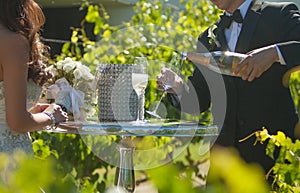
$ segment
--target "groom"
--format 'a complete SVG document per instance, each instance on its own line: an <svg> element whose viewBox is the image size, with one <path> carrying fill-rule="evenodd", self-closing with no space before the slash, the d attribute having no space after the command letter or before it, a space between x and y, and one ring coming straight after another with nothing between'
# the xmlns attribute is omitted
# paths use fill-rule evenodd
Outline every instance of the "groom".
<svg viewBox="0 0 300 193"><path fill-rule="evenodd" d="M188 82L188 87L195 89L201 112L206 111L211 105L215 124L219 125L221 129L220 134L216 142L218 145L235 147L245 161L258 163L268 172L275 162L265 154L265 145L259 144L254 145L255 136L243 142L238 141L254 132L266 127L270 134L275 134L279 131L283 131L287 136L294 138L295 127L299 120L289 88L282 83L284 74L300 65L300 14L298 9L294 3L277 3L265 2L261 3L257 1L247 0L211 0L218 8L225 11L220 20L198 37L198 52L217 51L232 51L242 53L248 53L249 55L236 69L235 73L240 73L243 77L222 76L226 90L224 102L226 106L225 119L223 123L224 113L217 110L221 102L212 100L213 96L210 91L208 82L216 84L213 80L219 76L198 64ZM175 77L173 85L179 85L172 91L176 90L176 96L170 89L168 96L173 105L188 113L193 113L200 110L194 108L199 105L194 105L191 99L190 89L183 85L182 81ZM166 79L169 73L163 72L158 78L159 87L162 85L159 83ZM215 36L214 40L211 35Z"/></svg>

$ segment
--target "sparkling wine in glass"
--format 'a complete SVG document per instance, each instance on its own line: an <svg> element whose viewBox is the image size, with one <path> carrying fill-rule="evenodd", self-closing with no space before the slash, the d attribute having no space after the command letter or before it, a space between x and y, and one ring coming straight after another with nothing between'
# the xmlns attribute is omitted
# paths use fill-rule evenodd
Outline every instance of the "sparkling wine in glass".
<svg viewBox="0 0 300 193"><path fill-rule="evenodd" d="M133 66L132 67L132 85L138 97L138 105L137 120L135 121L144 121L144 109L145 97L144 97L146 86L147 88L148 80L148 72L147 70L148 62L146 57L135 57Z"/></svg>

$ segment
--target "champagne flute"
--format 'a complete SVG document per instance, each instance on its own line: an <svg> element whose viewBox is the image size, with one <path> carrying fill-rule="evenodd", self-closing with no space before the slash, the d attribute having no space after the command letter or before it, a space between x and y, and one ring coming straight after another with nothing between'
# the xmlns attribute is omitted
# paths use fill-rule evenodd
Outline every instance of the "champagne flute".
<svg viewBox="0 0 300 193"><path fill-rule="evenodd" d="M148 62L146 57L135 57L133 66L132 67L132 85L137 95L138 99L138 103L137 120L135 121L140 122L140 121L143 122L144 120L144 107L145 99L144 95L148 82L148 73L147 69L148 65Z"/></svg>
<svg viewBox="0 0 300 193"><path fill-rule="evenodd" d="M146 110L147 113L152 116L159 119L163 119L157 112L162 100L165 96L168 90L174 86L172 85L167 81L168 82L164 82L163 87L163 92L160 98L160 99L155 107L153 111ZM183 63L186 58L186 53L182 52L181 52L178 59L178 55L176 53L175 57L172 57L171 61L168 63L172 65L171 66L170 69L173 70L175 66L172 64L176 64L178 61L179 59L179 66L177 68L177 75L181 76L181 72ZM165 68L165 67L166 66L162 67ZM177 53L179 52L174 52Z"/></svg>

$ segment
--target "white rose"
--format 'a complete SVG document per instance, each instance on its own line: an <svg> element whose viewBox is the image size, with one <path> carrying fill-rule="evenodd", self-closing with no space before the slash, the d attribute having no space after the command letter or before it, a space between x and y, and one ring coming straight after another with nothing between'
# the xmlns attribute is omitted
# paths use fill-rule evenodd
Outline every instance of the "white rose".
<svg viewBox="0 0 300 193"><path fill-rule="evenodd" d="M58 61L55 65L57 69L62 69L65 63L64 61Z"/></svg>
<svg viewBox="0 0 300 193"><path fill-rule="evenodd" d="M91 73L87 73L86 75L85 73L84 79L87 80L93 80L94 78L94 77Z"/></svg>
<svg viewBox="0 0 300 193"><path fill-rule="evenodd" d="M64 60L66 63L71 62L73 62L73 59L70 57L66 57Z"/></svg>
<svg viewBox="0 0 300 193"><path fill-rule="evenodd" d="M63 69L64 65L68 63L73 62L72 58L68 57L67 57L63 60L58 61L55 65L57 69Z"/></svg>
<svg viewBox="0 0 300 193"><path fill-rule="evenodd" d="M83 73L77 68L76 68L73 73L75 78L76 79L80 79L83 75Z"/></svg>
<svg viewBox="0 0 300 193"><path fill-rule="evenodd" d="M77 66L77 68L80 72L81 70L82 76L82 78L86 80L90 80L94 78L90 71L90 70L87 66L83 65L79 65L81 66Z"/></svg>
<svg viewBox="0 0 300 193"><path fill-rule="evenodd" d="M67 73L74 69L76 67L76 63L74 61L70 61L70 62L65 63L63 67L63 70L67 72Z"/></svg>

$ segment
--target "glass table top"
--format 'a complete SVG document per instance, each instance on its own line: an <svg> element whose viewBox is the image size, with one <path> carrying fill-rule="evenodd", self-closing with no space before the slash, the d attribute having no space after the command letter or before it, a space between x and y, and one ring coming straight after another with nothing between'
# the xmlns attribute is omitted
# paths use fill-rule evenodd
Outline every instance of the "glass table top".
<svg viewBox="0 0 300 193"><path fill-rule="evenodd" d="M218 130L217 126L213 125L209 126L199 125L196 123L191 122L173 121L169 122L157 121L135 122L137 121L121 122L112 122L90 123L76 122L68 121L70 122L60 123L57 129L51 131L49 132L64 133L91 134L101 135L132 136L169 136L178 137L180 136L185 137L196 136L218 136Z"/></svg>

